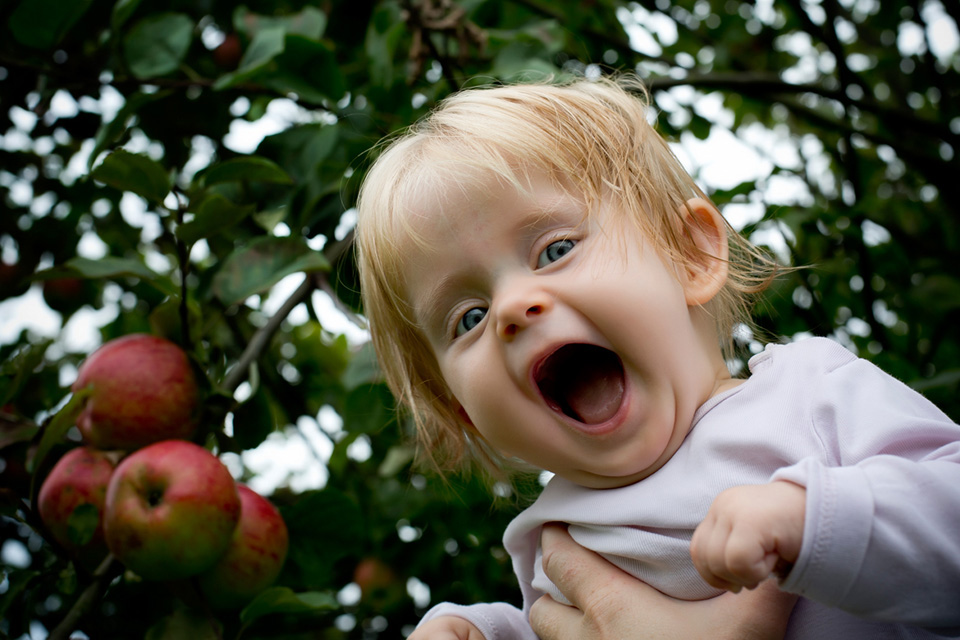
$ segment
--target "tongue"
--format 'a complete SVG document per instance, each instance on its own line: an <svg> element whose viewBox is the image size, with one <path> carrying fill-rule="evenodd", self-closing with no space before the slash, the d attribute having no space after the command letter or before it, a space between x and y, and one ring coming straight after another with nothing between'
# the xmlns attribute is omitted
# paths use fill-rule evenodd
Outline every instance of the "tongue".
<svg viewBox="0 0 960 640"><path fill-rule="evenodd" d="M571 379L566 389L565 400L574 417L587 424L598 424L606 421L613 417L620 405L623 392L623 380L620 372L607 369L602 370L584 373Z"/></svg>
<svg viewBox="0 0 960 640"><path fill-rule="evenodd" d="M597 346L582 344L573 344L560 348L544 363L538 376L538 383L546 401L557 410L586 424L599 424L611 419L621 405L624 389L624 381L622 365L618 357L612 352Z"/></svg>

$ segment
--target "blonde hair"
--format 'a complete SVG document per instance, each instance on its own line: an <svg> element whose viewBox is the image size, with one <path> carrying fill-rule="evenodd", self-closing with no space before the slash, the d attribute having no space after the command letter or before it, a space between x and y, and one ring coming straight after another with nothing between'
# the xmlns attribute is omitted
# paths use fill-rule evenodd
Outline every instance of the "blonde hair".
<svg viewBox="0 0 960 640"><path fill-rule="evenodd" d="M416 322L407 300L402 275L405 252L418 241L412 205L426 195L502 179L522 190L526 172L539 171L556 178L557 184L582 198L589 217L603 199L613 197L664 258L691 269L704 260L687 227L695 216L683 215L684 205L692 197L706 197L648 121L648 96L640 81L630 76L614 79L576 80L563 83L538 83L467 89L445 98L432 113L390 141L364 178L359 197L356 237L362 299L376 353L388 385L413 419L421 455L442 470L462 470L474 461L498 478L510 467L460 420L427 339ZM767 287L778 265L727 225L730 250L727 281L719 294L705 306L715 321L722 348L731 356L735 325L748 322L753 295Z"/></svg>

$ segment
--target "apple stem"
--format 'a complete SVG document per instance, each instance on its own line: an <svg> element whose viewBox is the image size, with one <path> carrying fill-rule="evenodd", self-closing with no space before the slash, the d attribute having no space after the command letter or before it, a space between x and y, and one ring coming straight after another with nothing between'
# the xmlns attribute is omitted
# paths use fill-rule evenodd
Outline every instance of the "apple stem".
<svg viewBox="0 0 960 640"><path fill-rule="evenodd" d="M95 571L93 575L93 580L80 595L66 615L48 636L48 640L68 640L72 632L78 623L102 597L111 581L120 568L120 564L112 554L108 554Z"/></svg>

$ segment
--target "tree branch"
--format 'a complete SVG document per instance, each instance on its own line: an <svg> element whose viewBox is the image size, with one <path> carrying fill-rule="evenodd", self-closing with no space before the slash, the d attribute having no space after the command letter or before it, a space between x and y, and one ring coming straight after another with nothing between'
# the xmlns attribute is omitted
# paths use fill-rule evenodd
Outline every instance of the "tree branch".
<svg viewBox="0 0 960 640"><path fill-rule="evenodd" d="M905 109L883 106L871 100L854 100L847 97L838 90L828 89L815 84L793 84L783 81L777 74L753 73L716 73L712 74L690 74L683 78L659 77L644 80L649 91L660 91L679 86L688 86L700 88L713 88L723 90L734 90L754 96L761 94L801 94L808 93L846 104L866 113L872 113L887 122L896 122L902 126L950 141L955 145L960 144L960 135L951 131L948 123L941 123L921 118L914 112Z"/></svg>
<svg viewBox="0 0 960 640"><path fill-rule="evenodd" d="M96 603L100 601L111 581L119 572L121 565L112 554L108 554L93 574L94 578L78 598L67 614L48 636L48 640L68 640L72 632L81 619Z"/></svg>
<svg viewBox="0 0 960 640"><path fill-rule="evenodd" d="M266 324L255 332L236 365L227 372L221 385L224 390L232 394L245 378L250 365L257 360L283 322L292 310L309 296L316 286L313 275L308 273L303 282L283 304L274 316L270 318Z"/></svg>
<svg viewBox="0 0 960 640"><path fill-rule="evenodd" d="M321 273L307 273L304 281L283 304L274 316L262 327L255 332L236 365L227 372L221 385L223 390L232 394L245 378L249 367L262 353L282 323L293 309L308 298L311 293L318 287L320 282L326 280L326 275ZM332 244L324 251L324 255L331 264L335 263L351 245L353 236L352 232L343 239Z"/></svg>

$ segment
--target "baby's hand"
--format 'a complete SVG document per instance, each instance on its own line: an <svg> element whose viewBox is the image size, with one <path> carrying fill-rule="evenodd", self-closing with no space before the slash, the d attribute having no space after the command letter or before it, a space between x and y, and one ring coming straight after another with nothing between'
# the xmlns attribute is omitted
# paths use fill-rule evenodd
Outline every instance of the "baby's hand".
<svg viewBox="0 0 960 640"><path fill-rule="evenodd" d="M485 640L480 631L466 619L454 616L442 616L431 620L421 625L409 636L407 640Z"/></svg>
<svg viewBox="0 0 960 640"><path fill-rule="evenodd" d="M737 592L743 587L751 589L767 578L775 569L795 562L800 552L804 526L806 489L787 481L777 481L768 484L736 487L726 490L715 499L706 517L694 532L691 542L691 555L695 566L706 582L713 586Z"/></svg>

